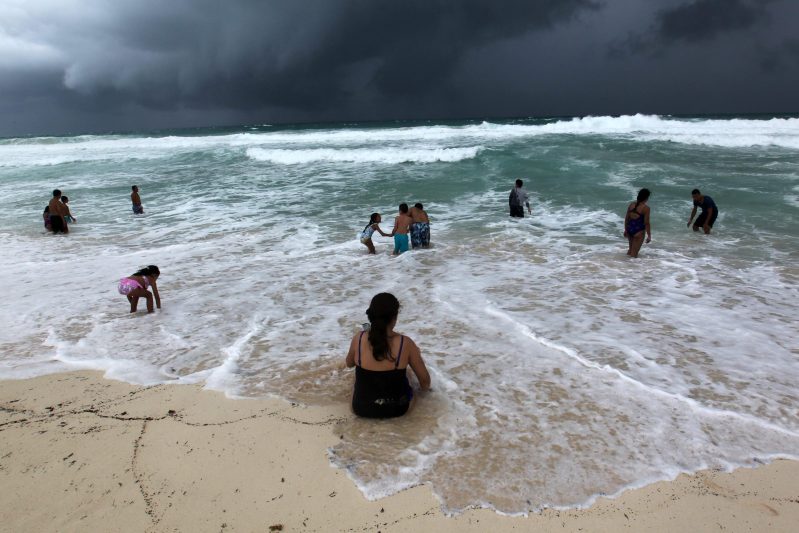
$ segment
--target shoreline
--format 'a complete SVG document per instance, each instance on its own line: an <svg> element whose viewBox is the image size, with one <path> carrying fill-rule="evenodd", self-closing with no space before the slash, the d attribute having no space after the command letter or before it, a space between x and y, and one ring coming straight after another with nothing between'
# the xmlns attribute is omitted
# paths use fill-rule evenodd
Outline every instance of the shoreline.
<svg viewBox="0 0 799 533"><path fill-rule="evenodd" d="M792 531L799 519L799 461L780 459L756 468L740 468L730 473L709 469L625 491L615 498L599 497L589 508L565 510L548 509L526 516L508 516L489 509L470 509L454 516L446 516L428 485L417 486L375 501L366 500L345 471L331 466L326 452L339 438L335 431L336 424L352 417L347 405L322 407L306 406L275 399L227 399L223 393L203 390L201 385L135 386L103 378L102 372L80 371L3 382L0 394L0 478L9 490L0 505L0 531L256 531L408 531L512 531L589 530Z"/></svg>

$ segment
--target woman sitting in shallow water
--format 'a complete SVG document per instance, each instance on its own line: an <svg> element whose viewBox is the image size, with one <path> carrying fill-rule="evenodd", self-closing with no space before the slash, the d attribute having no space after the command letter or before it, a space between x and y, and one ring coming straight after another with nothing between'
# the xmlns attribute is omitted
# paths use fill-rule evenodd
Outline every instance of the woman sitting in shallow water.
<svg viewBox="0 0 799 533"><path fill-rule="evenodd" d="M430 376L416 344L409 338L394 331L400 306L398 301L391 293L380 293L373 298L366 313L371 325L367 331L361 331L353 337L346 359L347 368L356 366L355 383L352 401L352 408L356 415L371 418L390 418L404 415L412 405L413 393L407 378L407 370L409 366L416 376L423 391L430 388Z"/></svg>

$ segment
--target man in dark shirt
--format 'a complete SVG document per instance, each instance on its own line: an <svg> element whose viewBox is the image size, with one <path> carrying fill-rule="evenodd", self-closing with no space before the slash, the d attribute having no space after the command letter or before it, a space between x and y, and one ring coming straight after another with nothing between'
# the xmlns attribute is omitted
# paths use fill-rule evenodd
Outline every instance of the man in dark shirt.
<svg viewBox="0 0 799 533"><path fill-rule="evenodd" d="M691 194L693 199L693 208L687 225L690 227L699 206L703 210L693 223L693 231L698 231L701 226L705 234L709 234L718 215L718 209L714 201L710 196L702 195L698 189L694 189Z"/></svg>

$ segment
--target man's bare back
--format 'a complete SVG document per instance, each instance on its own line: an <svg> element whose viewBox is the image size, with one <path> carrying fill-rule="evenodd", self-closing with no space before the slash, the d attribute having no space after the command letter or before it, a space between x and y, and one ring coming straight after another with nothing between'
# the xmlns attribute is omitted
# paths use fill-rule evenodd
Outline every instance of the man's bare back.
<svg viewBox="0 0 799 533"><path fill-rule="evenodd" d="M422 209L415 207L411 207L409 213L412 219L412 223L429 223L429 219L427 213Z"/></svg>

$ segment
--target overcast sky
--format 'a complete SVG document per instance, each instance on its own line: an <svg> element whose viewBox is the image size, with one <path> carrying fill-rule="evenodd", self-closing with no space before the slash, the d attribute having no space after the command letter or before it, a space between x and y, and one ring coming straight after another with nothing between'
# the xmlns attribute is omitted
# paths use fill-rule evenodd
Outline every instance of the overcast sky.
<svg viewBox="0 0 799 533"><path fill-rule="evenodd" d="M799 0L0 0L0 135L106 131L194 126L318 121L654 113L669 114L799 112Z"/></svg>

